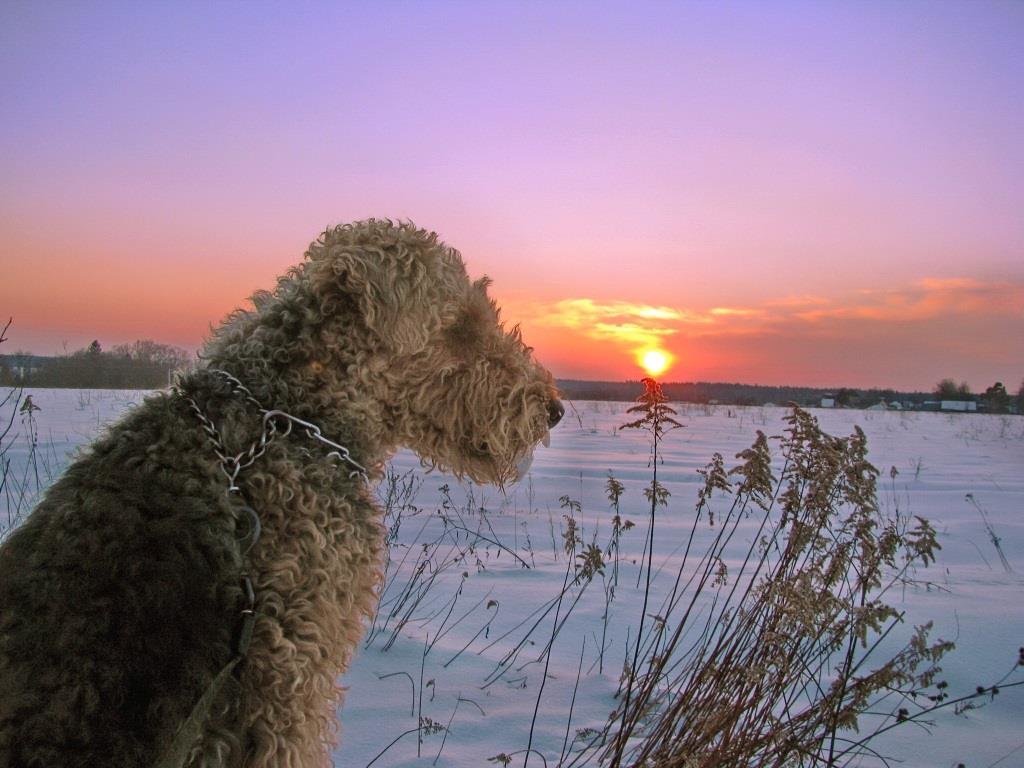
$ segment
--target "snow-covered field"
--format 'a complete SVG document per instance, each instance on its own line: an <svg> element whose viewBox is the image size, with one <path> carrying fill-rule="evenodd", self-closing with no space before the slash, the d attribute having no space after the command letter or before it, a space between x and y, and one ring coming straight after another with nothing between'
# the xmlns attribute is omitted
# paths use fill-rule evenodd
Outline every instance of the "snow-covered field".
<svg viewBox="0 0 1024 768"><path fill-rule="evenodd" d="M529 479L506 491L467 486L441 474L422 474L415 457L404 452L394 458L392 565L374 626L343 684L348 687L337 766L422 766L501 766L500 754L514 755L512 765L523 765L534 713L531 765L557 765L581 728L600 728L610 712L630 633L635 637L643 592L636 588L646 529L647 504L641 493L650 478L646 435L617 429L626 419L624 403L578 402L552 436L551 448L539 448ZM868 435L871 462L880 469L879 495L882 505L931 519L943 548L936 564L916 576L930 585L907 586L888 598L905 615L906 628L934 620L934 635L957 641L957 648L942 664L953 695L999 680L1015 663L1024 636L1024 417L815 410L825 432L846 436L858 423ZM680 549L691 526L700 476L696 472L718 451L728 460L751 443L758 429L772 436L782 434L784 408L677 406L685 427L666 436L659 476L672 493L668 508L658 512L654 550L655 602L671 585ZM873 746L906 766L1024 766L1024 693L1017 687L965 715L938 713L930 730L913 724L893 730ZM23 488L28 495L58 474L69 453L142 397L142 393L34 390L39 447L34 465L28 465L27 423L15 414L3 461L9 461L7 486L0 498L0 530ZM568 566L562 538L571 511L585 543L607 544L612 520L605 488L609 470L625 485L621 515L637 524L622 537L619 588L606 625L601 577L554 606ZM556 612L566 621L545 660ZM417 739L420 716L442 727ZM1005 570L981 510L1013 570ZM0 432L12 414L0 408ZM563 506L564 495L579 503L579 510ZM712 535L703 522L698 545ZM548 675L537 704L546 662Z"/></svg>

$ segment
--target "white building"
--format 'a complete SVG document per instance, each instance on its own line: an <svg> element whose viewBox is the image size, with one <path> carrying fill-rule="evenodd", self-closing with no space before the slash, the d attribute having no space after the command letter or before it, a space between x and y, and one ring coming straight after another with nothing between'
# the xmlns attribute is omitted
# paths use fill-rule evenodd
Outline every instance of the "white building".
<svg viewBox="0 0 1024 768"><path fill-rule="evenodd" d="M940 410L944 411L963 412L977 412L977 404L974 400L969 401L957 400L942 400L940 404Z"/></svg>

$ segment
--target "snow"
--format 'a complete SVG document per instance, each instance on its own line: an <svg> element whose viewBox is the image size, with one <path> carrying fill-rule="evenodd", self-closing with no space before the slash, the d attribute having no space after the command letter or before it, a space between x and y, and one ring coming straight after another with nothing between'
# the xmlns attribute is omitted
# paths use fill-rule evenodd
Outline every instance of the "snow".
<svg viewBox="0 0 1024 768"><path fill-rule="evenodd" d="M538 705L529 765L558 765L568 723L570 743L578 728L600 728L611 710L629 635L635 636L643 593L635 588L646 528L647 507L641 492L650 479L648 443L643 432L617 430L626 419L624 403L577 402L553 434L550 448L539 447L528 479L505 491L467 485L438 473L423 474L414 455L401 451L391 465L415 493L404 510L392 551L391 575L374 628L342 682L349 691L341 714L342 742L335 754L335 765L365 766L397 739L376 762L377 766L482 766L501 753L516 753L511 765L523 765L534 709ZM956 640L957 648L942 664L953 695L999 680L1015 662L1024 640L1024 417L814 408L825 432L845 436L858 423L867 434L871 460L880 470L880 502L930 519L943 547L936 565L916 575L931 586L910 586L889 598L906 616L906 635L914 625L934 621L933 636ZM659 511L655 527L653 606L668 588L692 519L700 477L696 472L718 451L729 460L753 441L755 430L781 435L786 408L678 405L683 428L666 436L659 476L672 493L668 509ZM918 726L899 727L873 745L905 766L1024 766L1024 694L1012 688L987 707L960 715L938 713L930 733ZM556 609L567 621L555 641L538 707L544 662L537 662L552 633L554 607L527 637L535 611L560 593L568 562L561 543L566 522L560 498L566 495L582 504L575 516L585 542L607 543L612 515L604 490L609 470L626 486L621 513L637 525L623 535L620 586L608 621L602 673L597 667L605 599L599 577L573 606L576 589ZM71 452L145 393L32 390L43 462L41 485L55 477ZM14 416L15 438L6 451L11 477L26 479L26 420ZM447 728L416 740L417 713ZM432 578L428 589L412 589L404 603L399 596L427 557L416 584ZM983 510L1013 571L1005 571L979 509ZM525 644L507 669L498 664L521 639ZM492 541L454 529L455 523ZM0 408L0 428L11 416ZM710 535L702 523L701 542Z"/></svg>

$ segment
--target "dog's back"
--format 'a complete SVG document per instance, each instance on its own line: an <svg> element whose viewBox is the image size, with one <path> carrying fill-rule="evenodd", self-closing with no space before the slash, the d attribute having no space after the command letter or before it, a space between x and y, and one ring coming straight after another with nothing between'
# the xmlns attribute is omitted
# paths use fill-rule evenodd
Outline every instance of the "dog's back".
<svg viewBox="0 0 1024 768"><path fill-rule="evenodd" d="M25 523L0 548L0 766L152 766L155 747L177 728L213 675L229 658L237 586L224 577L234 566L227 517L218 522L218 479L210 474L209 462L190 464L188 457L202 456L200 437L167 396L156 396L115 427L57 481Z"/></svg>

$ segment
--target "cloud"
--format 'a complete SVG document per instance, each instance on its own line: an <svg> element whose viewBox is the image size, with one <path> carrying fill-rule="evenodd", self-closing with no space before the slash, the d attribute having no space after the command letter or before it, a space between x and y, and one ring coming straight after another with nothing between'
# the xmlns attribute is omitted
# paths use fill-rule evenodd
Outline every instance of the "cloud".
<svg viewBox="0 0 1024 768"><path fill-rule="evenodd" d="M928 277L906 286L855 292L831 297L796 295L747 306L677 307L592 298L574 298L522 307L521 319L545 332L566 361L607 360L607 366L622 370L607 353L609 344L639 361L646 350L659 349L681 360L692 374L728 378L735 374L749 380L806 380L857 381L857 377L874 376L882 384L892 375L905 382L946 371L951 375L974 368L984 377L1014 356L1024 334L1024 282Z"/></svg>
<svg viewBox="0 0 1024 768"><path fill-rule="evenodd" d="M676 344L671 339L694 337L717 328L725 332L727 320L736 324L738 332L744 332L751 322L763 314L760 309L737 307L716 307L703 311L681 308L649 305L618 300L604 301L588 298L574 298L534 307L532 321L535 325L569 329L588 339L601 343L610 343L628 351L641 367L649 352L657 350L670 362L676 359L673 349L686 343Z"/></svg>
<svg viewBox="0 0 1024 768"><path fill-rule="evenodd" d="M797 311L794 315L798 319L813 323L831 320L850 320L884 322L904 322L927 321L951 316L972 317L988 317L1000 315L1021 315L1024 311L1024 285L1011 282L995 282L987 283L967 278L940 279L936 278L924 278L912 286L904 288L860 292L855 298L845 303Z"/></svg>
<svg viewBox="0 0 1024 768"><path fill-rule="evenodd" d="M574 326L581 326L600 318L610 319L617 318L634 318L646 321L671 321L684 320L688 317L685 311L669 307L638 304L622 301L607 301L603 302L587 298L562 300L550 305L544 319L559 324Z"/></svg>
<svg viewBox="0 0 1024 768"><path fill-rule="evenodd" d="M681 326L692 323L700 323L702 319L687 311L669 307L638 304L622 301L611 301L603 302L587 298L563 300L539 309L536 320L539 324L573 329L592 339L619 343L634 348L641 347L649 349L660 345L661 339L678 333Z"/></svg>
<svg viewBox="0 0 1024 768"><path fill-rule="evenodd" d="M739 333L773 333L794 323L819 324L831 321L877 322L881 323L916 322L948 317L1024 316L1024 284L1011 282L984 282L967 278L925 278L912 285L897 289L861 291L848 296L830 299L812 296L785 297L755 306L720 306L702 309L647 305L618 300L604 301L588 298L567 299L533 308L533 320L543 325L575 329L593 339L652 344L668 336L699 336Z"/></svg>
<svg viewBox="0 0 1024 768"><path fill-rule="evenodd" d="M749 317L757 317L763 314L761 310L746 308L720 307L715 307L710 309L710 314L714 317L738 317L742 318Z"/></svg>
<svg viewBox="0 0 1024 768"><path fill-rule="evenodd" d="M648 349L658 346L661 339L675 335L692 336L705 333L750 332L753 321L766 319L765 309L750 307L715 307L705 310L656 306L620 301L603 301L587 298L573 298L534 308L534 321L541 325L574 329L595 340L619 342L626 345Z"/></svg>

